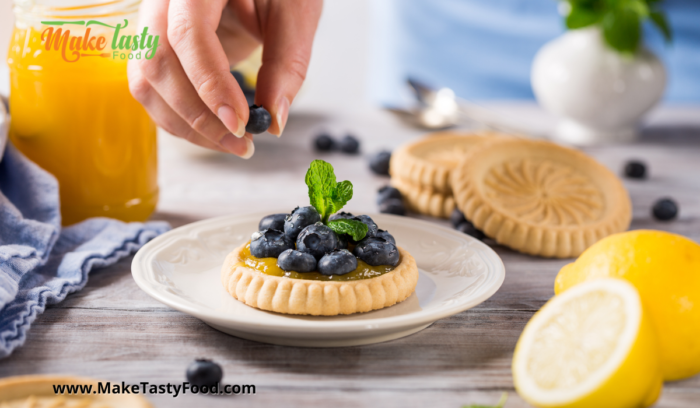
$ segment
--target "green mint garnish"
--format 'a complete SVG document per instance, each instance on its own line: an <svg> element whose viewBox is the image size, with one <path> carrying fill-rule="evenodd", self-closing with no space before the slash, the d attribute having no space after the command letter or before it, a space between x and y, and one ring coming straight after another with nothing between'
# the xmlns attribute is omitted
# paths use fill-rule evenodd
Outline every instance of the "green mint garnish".
<svg viewBox="0 0 700 408"><path fill-rule="evenodd" d="M337 220L329 221L326 225L330 228L337 234L349 234L354 241L359 241L365 237L368 231L368 226L360 221L349 219L339 219Z"/></svg>
<svg viewBox="0 0 700 408"><path fill-rule="evenodd" d="M305 178L311 205L317 210L321 217L322 222L339 234L350 234L354 240L358 241L364 237L368 230L366 225L359 221L353 220L339 220L329 221L329 217L341 209L353 197L353 187L350 181L337 182L332 165L322 160L314 160L310 165Z"/></svg>

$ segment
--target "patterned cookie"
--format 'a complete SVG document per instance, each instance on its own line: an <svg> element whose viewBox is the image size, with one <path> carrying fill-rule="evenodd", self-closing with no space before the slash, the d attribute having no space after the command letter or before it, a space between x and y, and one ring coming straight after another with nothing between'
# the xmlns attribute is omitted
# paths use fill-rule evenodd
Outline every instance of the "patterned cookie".
<svg viewBox="0 0 700 408"><path fill-rule="evenodd" d="M498 138L481 144L470 151L452 175L452 185L457 206L474 225L496 241L521 252L548 257L576 257L592 244L606 236L627 230L631 220L631 204L628 194L620 180L605 167L584 153L544 141Z"/></svg>
<svg viewBox="0 0 700 408"><path fill-rule="evenodd" d="M390 172L392 180L401 179L404 185L412 185L422 190L429 189L433 192L451 196L452 192L450 174L459 163L467 152L474 146L487 138L485 133L473 133L450 131L431 133L426 137L414 142L402 146L393 153L390 164Z"/></svg>

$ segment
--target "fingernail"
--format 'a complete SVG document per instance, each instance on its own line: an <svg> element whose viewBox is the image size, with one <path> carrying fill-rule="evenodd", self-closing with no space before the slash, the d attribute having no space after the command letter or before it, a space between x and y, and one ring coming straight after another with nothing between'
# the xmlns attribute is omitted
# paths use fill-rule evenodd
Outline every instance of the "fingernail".
<svg viewBox="0 0 700 408"><path fill-rule="evenodd" d="M236 132L233 134L240 138L244 136L246 132L246 123L239 115L238 118L238 128Z"/></svg>
<svg viewBox="0 0 700 408"><path fill-rule="evenodd" d="M234 110L230 106L222 105L217 112L218 117L232 134L240 138L244 135L245 131L245 125L236 114ZM243 133L240 133L241 126L243 129Z"/></svg>
<svg viewBox="0 0 700 408"><path fill-rule="evenodd" d="M283 131L287 121L289 108L290 104L288 99L285 97L281 97L277 105L276 121L278 126L278 133L275 135L280 138Z"/></svg>
<svg viewBox="0 0 700 408"><path fill-rule="evenodd" d="M245 154L241 155L240 157L247 160L248 159L252 157L255 151L255 147L253 141L250 139L246 138L242 139L245 140L246 144L246 150Z"/></svg>

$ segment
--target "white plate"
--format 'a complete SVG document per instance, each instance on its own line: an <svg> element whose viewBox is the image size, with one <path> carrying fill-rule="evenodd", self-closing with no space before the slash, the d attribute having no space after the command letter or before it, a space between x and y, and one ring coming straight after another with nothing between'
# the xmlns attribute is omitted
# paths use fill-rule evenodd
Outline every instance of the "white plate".
<svg viewBox="0 0 700 408"><path fill-rule="evenodd" d="M505 268L497 254L485 244L464 234L433 223L409 218L382 214L370 215L381 228L390 231L396 239L398 244L411 253L417 261L420 273L416 292L403 302L385 309L347 316L319 317L287 315L263 311L248 306L232 298L223 288L220 277L220 269L226 254L247 240L264 214L241 216L228 216L201 221L175 229L158 237L147 244L137 253L132 263L132 274L139 287L154 298L173 308L196 317L219 330L242 338L274 344L313 347L333 347L369 344L400 338L424 329L437 320L450 316L476 306L490 297L499 289L505 277Z"/></svg>

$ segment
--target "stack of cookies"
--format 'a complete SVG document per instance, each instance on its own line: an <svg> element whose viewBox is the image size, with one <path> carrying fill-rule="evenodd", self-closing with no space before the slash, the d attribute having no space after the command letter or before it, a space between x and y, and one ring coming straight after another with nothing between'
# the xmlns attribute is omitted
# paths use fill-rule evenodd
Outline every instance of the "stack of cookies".
<svg viewBox="0 0 700 408"><path fill-rule="evenodd" d="M631 220L631 205L628 194L620 180L605 167L584 153L549 142L494 134L439 132L400 148L394 155L390 167L393 185L402 192L409 208L415 212L438 217L448 217L456 206L474 226L499 243L528 254L562 258L578 256L592 244L609 235L627 230Z"/></svg>
<svg viewBox="0 0 700 408"><path fill-rule="evenodd" d="M450 216L455 206L451 183L451 174L470 149L488 136L483 134L447 131L433 133L418 141L404 145L393 153L390 165L391 184L401 191L409 210L430 216L446 218Z"/></svg>

